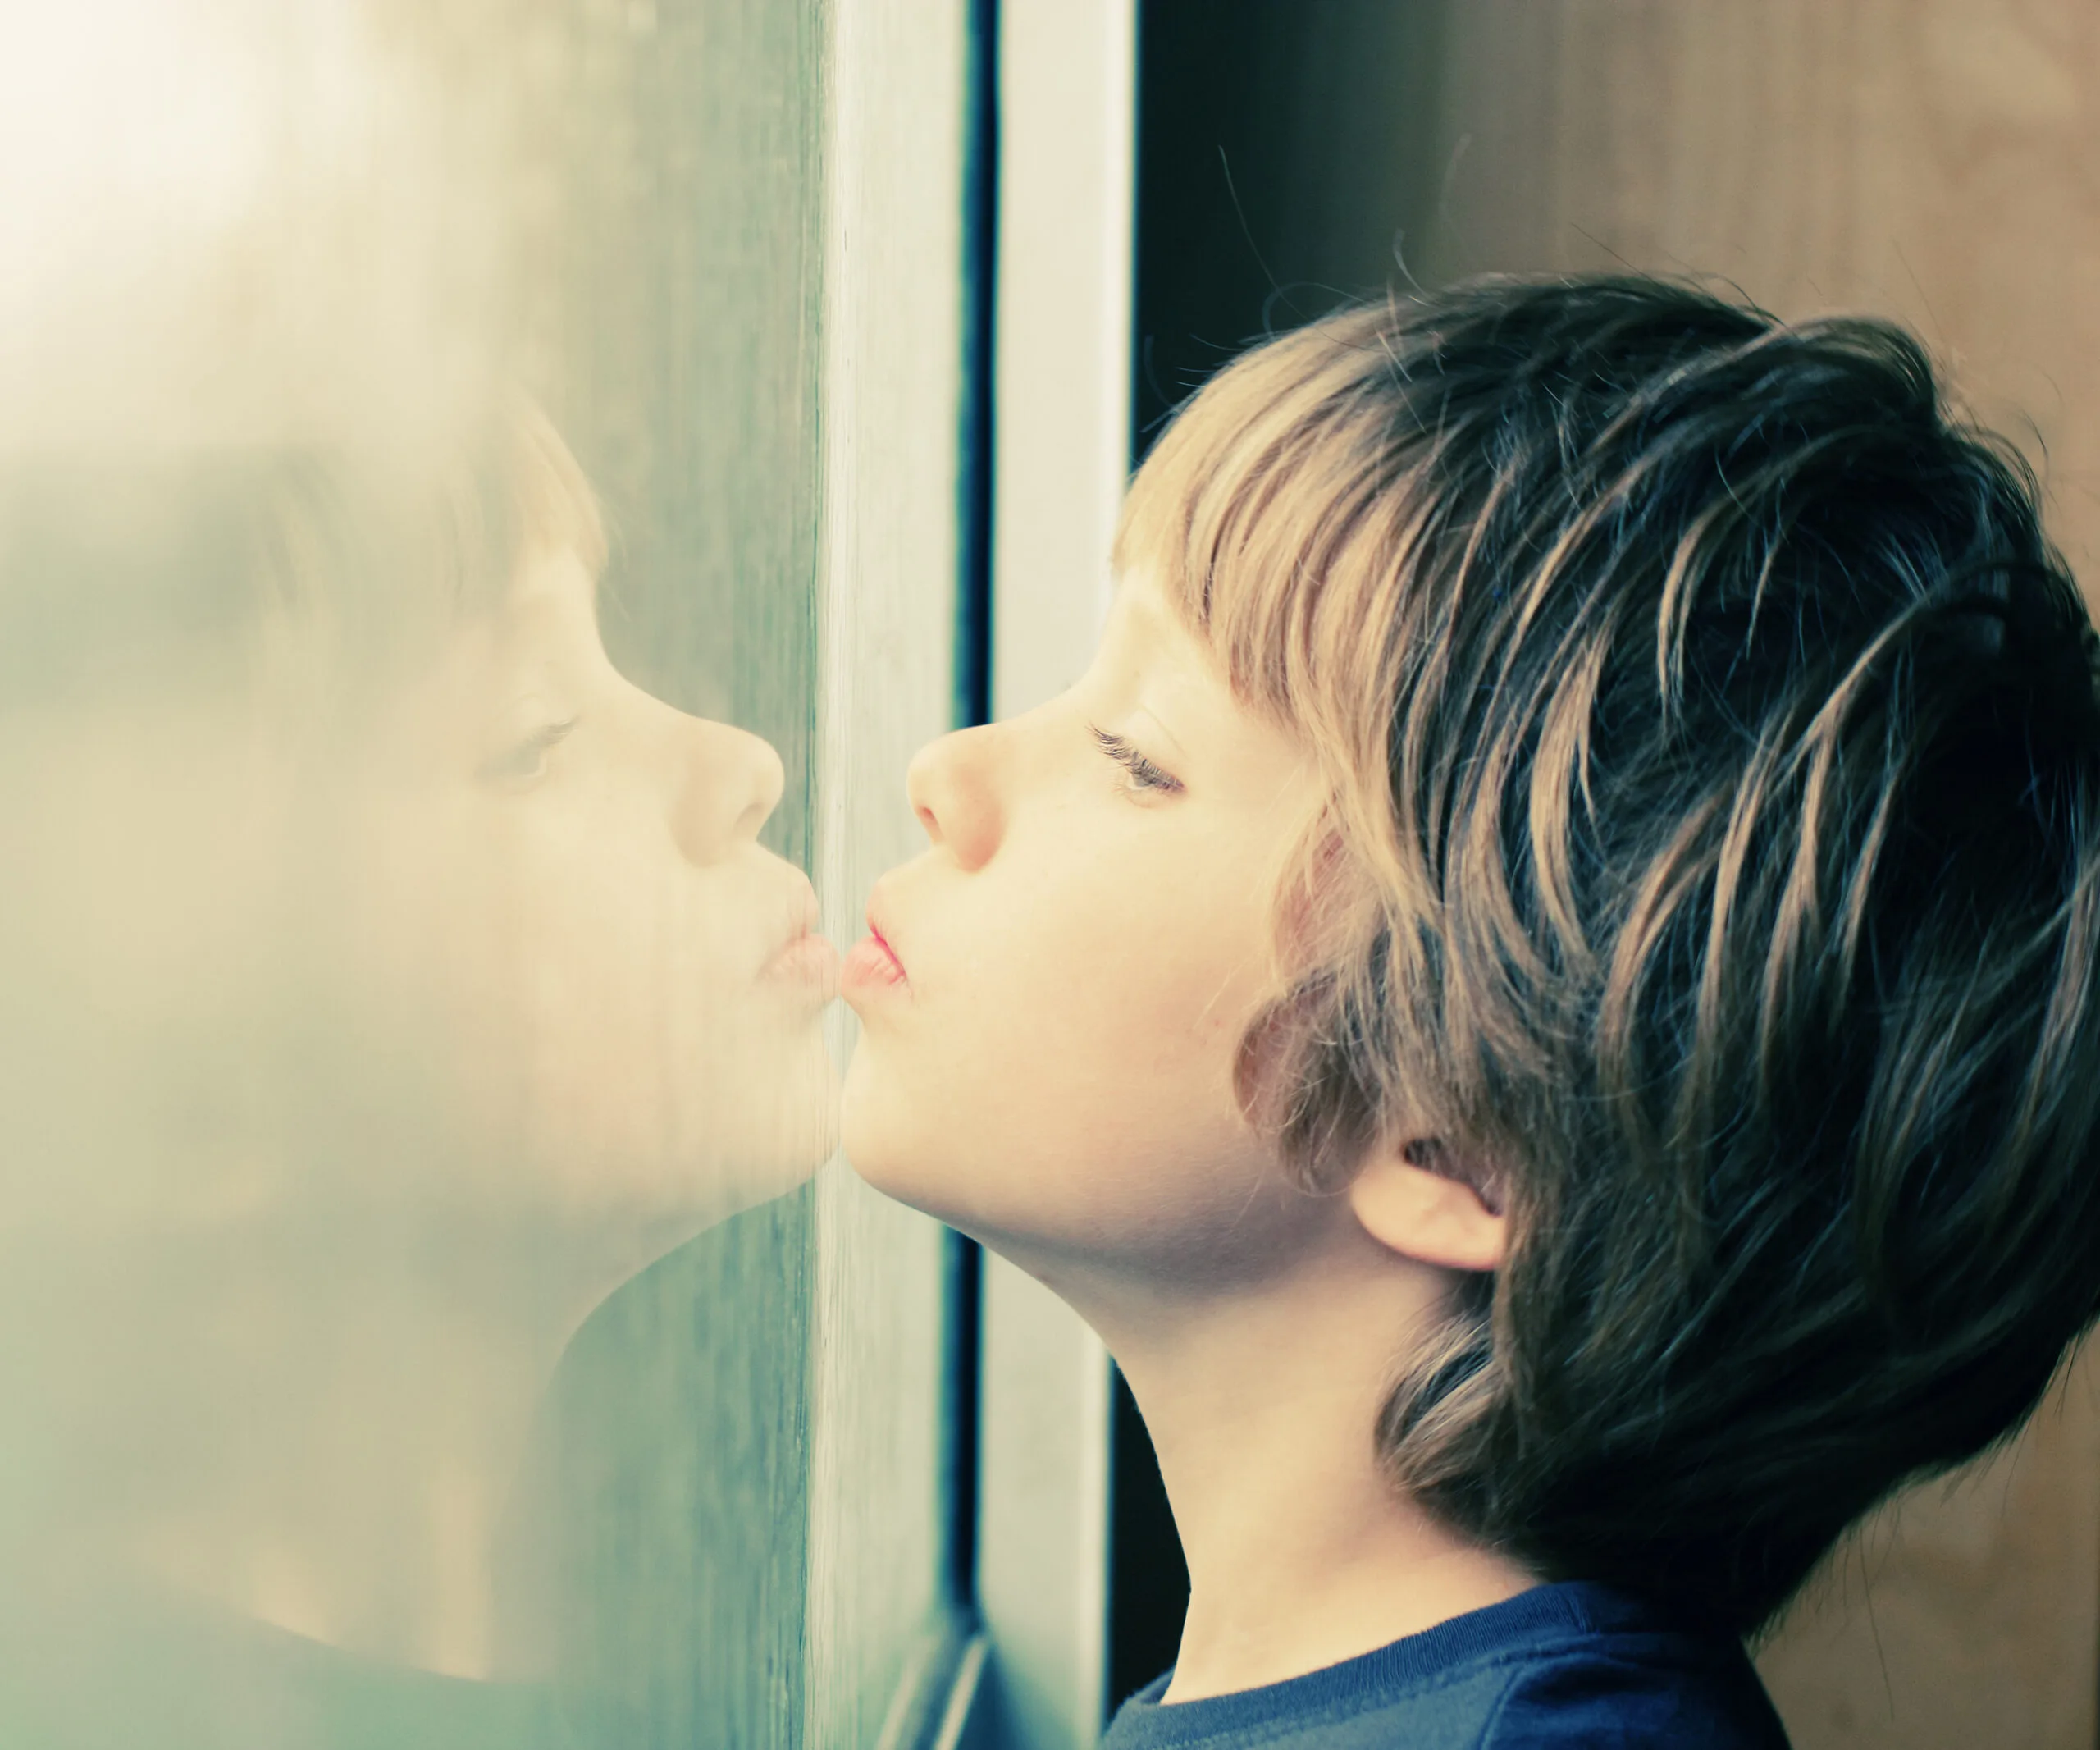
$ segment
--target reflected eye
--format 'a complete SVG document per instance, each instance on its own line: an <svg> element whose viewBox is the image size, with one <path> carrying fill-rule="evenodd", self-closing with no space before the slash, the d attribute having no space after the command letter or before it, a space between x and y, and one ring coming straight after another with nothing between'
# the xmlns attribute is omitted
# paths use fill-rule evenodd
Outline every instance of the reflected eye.
<svg viewBox="0 0 2100 1750"><path fill-rule="evenodd" d="M545 774L552 751L574 730L579 720L574 718L544 726L482 762L475 773L478 781L511 788L528 785Z"/></svg>
<svg viewBox="0 0 2100 1750"><path fill-rule="evenodd" d="M1102 752L1122 767L1128 774L1126 786L1129 790L1168 793L1179 793L1184 787L1180 780L1155 763L1125 738L1089 725L1093 737Z"/></svg>

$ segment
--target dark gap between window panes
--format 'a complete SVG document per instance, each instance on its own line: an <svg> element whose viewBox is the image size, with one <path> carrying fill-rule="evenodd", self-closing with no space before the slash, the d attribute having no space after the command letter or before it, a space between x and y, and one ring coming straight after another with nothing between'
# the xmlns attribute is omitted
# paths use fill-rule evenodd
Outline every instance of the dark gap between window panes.
<svg viewBox="0 0 2100 1750"><path fill-rule="evenodd" d="M1140 1413L1119 1369L1113 1373L1111 1426L1111 1549L1108 1693L1112 1708L1174 1664L1188 1601L1188 1575L1152 1445Z"/></svg>
<svg viewBox="0 0 2100 1750"><path fill-rule="evenodd" d="M954 637L952 717L957 728L982 724L990 718L995 339L998 166L998 0L970 0L966 43L963 238L962 391L959 409L958 570ZM959 1610L975 1611L976 1587L983 1277L981 1248L960 1233L948 1236L947 1474L948 1513L945 1568L950 1600Z"/></svg>

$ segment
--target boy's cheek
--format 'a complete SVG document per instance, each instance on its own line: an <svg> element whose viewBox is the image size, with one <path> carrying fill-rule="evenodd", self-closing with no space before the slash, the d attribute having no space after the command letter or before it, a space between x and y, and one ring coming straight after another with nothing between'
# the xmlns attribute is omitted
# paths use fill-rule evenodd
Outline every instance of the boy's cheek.
<svg viewBox="0 0 2100 1750"><path fill-rule="evenodd" d="M1193 1220L1215 1185L1217 1159L1243 1146L1247 1134L1232 1094L1229 1043L1217 1029L1125 1011L1127 1031L1104 1014L1029 1017L1018 1012L910 1013L864 1030L846 1076L842 1136L847 1158L876 1189L993 1243L1034 1238L1113 1250Z"/></svg>
<svg viewBox="0 0 2100 1750"><path fill-rule="evenodd" d="M1078 1236L1092 1222L1153 1230L1211 1187L1199 1160L1181 1171L1184 1158L1240 1147L1248 1135L1232 1085L1239 1043L1266 994L1266 911L1220 873L1245 859L1174 857L1155 865L1127 853L1096 860L1018 839L1007 848L1030 854L956 884L901 881L892 890L897 944L911 988L869 1007L845 1082L842 1138L848 1160L878 1189L966 1229Z"/></svg>

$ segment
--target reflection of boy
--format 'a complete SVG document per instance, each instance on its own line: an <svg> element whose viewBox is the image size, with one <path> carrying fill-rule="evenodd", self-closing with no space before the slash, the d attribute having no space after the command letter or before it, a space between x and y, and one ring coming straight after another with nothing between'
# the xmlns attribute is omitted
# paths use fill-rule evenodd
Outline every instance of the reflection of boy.
<svg viewBox="0 0 2100 1750"><path fill-rule="evenodd" d="M21 462L0 469L0 625L23 645L4 794L25 854L0 875L0 990L40 1026L11 1036L0 1311L0 1745L530 1748L545 1697L514 1676L572 1678L577 1663L550 1636L587 1614L558 1588L605 1577L559 1565L573 1529L509 1507L529 1425L572 1332L643 1267L737 1210L799 1184L830 1148L832 1078L819 1021L836 957L808 932L815 903L807 878L756 842L783 784L778 756L756 735L678 712L611 665L596 619L605 541L590 486L554 427L527 403L505 396L442 441ZM742 1256L728 1239L685 1260L678 1311L626 1344L595 1343L585 1390L623 1406L662 1478L687 1479L760 1403L714 1358L750 1311L719 1261ZM696 1628L709 1603L682 1578L721 1570L747 1515L749 1478L733 1467L682 1495L678 1537L619 1576L625 1603L733 1672L778 1630L778 1611ZM696 1305L708 1334L705 1400L621 1390L692 1359ZM703 1738L707 1725L680 1694L663 1703ZM786 1231L758 1241L774 1277Z"/></svg>
<svg viewBox="0 0 2100 1750"><path fill-rule="evenodd" d="M2017 1427L2100 1305L2100 1184L2091 1167L2100 1073L2100 728L2091 631L2016 457L1952 420L1914 342L1874 322L1783 323L1682 287L1636 279L1475 285L1328 319L1249 354L1194 399L1134 484L1119 549L1124 588L1101 665L1063 705L930 751L914 779L936 847L876 895L911 1004L867 994L847 1145L869 1176L984 1234L1057 1286L1103 1330L1153 1427L1194 1581L1180 1666L1118 1714L1111 1746L1777 1745L1784 1737L1741 1652L1849 1526L1904 1479L1953 1465ZM1147 1204L1148 1229L1071 1218L995 1181L943 1182L907 1100L942 996L934 883L950 916L1025 836L1067 719L1085 717L1148 811L1099 853L1186 831L1233 780L1203 773L1215 747L1294 749L1322 800L1278 839L1277 978L1233 1030L1238 1100L1276 1172L1308 1197L1247 1189L1244 1222L1198 1231L1180 1185ZM1404 1304L1403 1277L1436 1286L1374 1349L1358 1333ZM1075 1181L1132 1127L1063 1140ZM1363 1442L1383 1496L1334 1494ZM1185 915L1230 874L1190 867L1173 899ZM1100 1181L1105 1197L1166 1158L1157 1148ZM1203 729L1206 684L1239 714L1228 731ZM1231 1017L1235 964L1219 962L1212 1012ZM1149 992L1142 954L1108 984Z"/></svg>

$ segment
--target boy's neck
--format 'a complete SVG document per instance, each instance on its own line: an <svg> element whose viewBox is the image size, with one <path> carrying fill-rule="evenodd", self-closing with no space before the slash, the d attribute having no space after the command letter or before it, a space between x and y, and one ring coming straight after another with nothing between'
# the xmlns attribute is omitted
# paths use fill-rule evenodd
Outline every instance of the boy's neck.
<svg viewBox="0 0 2100 1750"><path fill-rule="evenodd" d="M1272 1684L1332 1665L1529 1589L1536 1578L1511 1560L1446 1530L1390 1482L1376 1461L1373 1432L1395 1359L1435 1316L1436 1284L1427 1277L1395 1274L1387 1259L1350 1254L1261 1290L1162 1309L1106 1332L1150 1430L1191 1576L1191 1601L1167 1699L1177 1702Z"/></svg>

